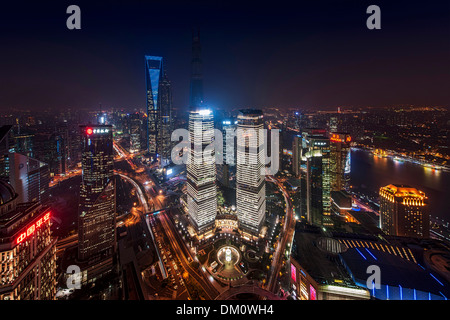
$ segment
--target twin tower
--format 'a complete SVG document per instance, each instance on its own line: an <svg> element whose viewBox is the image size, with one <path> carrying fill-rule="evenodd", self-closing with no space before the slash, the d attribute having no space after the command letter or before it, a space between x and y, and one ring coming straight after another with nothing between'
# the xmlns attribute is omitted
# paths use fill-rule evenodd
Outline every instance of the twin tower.
<svg viewBox="0 0 450 320"><path fill-rule="evenodd" d="M236 210L240 231L249 239L258 237L264 221L266 207L265 198L265 180L264 169L265 165L263 160L265 155L263 130L264 126L263 114L261 110L245 109L238 112L236 130L241 133L237 135L237 150L235 162L236 166ZM217 212L217 197L215 153L205 149L214 142L214 120L212 110L196 108L189 113L189 144L187 162L187 207L190 220L196 231L198 236L208 235L214 229Z"/></svg>

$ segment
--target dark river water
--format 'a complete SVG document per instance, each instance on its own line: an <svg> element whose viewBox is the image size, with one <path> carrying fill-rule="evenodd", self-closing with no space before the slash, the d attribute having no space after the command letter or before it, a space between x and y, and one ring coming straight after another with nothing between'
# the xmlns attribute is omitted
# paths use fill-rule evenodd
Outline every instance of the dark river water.
<svg viewBox="0 0 450 320"><path fill-rule="evenodd" d="M378 193L379 188L391 184L403 184L412 186L424 191L429 200L429 212L431 216L450 221L450 172L434 170L409 162L401 162L395 161L391 158L380 158L373 155L366 151L360 150L352 150L351 155L351 184L363 193L371 194Z"/></svg>

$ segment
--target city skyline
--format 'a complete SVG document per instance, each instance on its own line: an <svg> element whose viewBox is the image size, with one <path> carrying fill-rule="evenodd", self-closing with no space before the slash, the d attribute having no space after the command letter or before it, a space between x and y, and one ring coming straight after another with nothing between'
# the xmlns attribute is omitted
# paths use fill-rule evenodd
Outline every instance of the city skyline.
<svg viewBox="0 0 450 320"><path fill-rule="evenodd" d="M143 300L171 315L234 315L269 315L279 318L292 307L303 310L303 300L366 300L372 307L377 300L422 300L445 301L450 297L450 110L448 105L450 76L450 6L399 0L374 3L364 0L285 3L183 2L174 1L82 2L75 4L8 4L0 16L4 48L1 53L0 112L0 300ZM225 301L215 309L215 301Z"/></svg>
<svg viewBox="0 0 450 320"><path fill-rule="evenodd" d="M189 103L189 86L192 31L199 27L202 46L202 51L205 103L211 107L224 109L277 107L334 108L338 106L373 106L407 104L448 106L449 96L445 85L449 79L444 70L449 66L449 42L445 34L448 29L448 7L429 6L401 1L395 4L381 1L382 30L368 30L366 26L366 3L353 3L325 2L321 4L286 4L271 12L262 2L259 7L241 3L239 12L232 10L234 3L167 3L152 2L124 6L116 2L92 4L81 2L82 30L69 30L65 27L66 13L63 4L35 8L30 3L29 12L9 3L9 15L1 19L1 27L5 31L4 42L6 49L2 67L5 85L14 86L14 90L2 90L2 108L25 108L36 109L70 107L74 108L125 107L146 107L142 92L145 83L140 61L144 55L164 56L173 86L175 108L187 110ZM149 10L163 12L164 16L154 15L148 19L143 14ZM31 49L35 58L30 59L25 56ZM54 81L61 78L66 81Z"/></svg>

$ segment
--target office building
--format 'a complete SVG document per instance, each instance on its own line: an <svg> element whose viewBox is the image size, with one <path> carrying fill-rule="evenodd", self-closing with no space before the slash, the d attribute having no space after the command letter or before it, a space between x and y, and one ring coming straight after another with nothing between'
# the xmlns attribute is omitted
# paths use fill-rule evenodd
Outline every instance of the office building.
<svg viewBox="0 0 450 320"><path fill-rule="evenodd" d="M18 195L10 184L0 180L0 300L54 300L56 293L56 239L51 236L51 209L38 202L24 203L18 203Z"/></svg>
<svg viewBox="0 0 450 320"><path fill-rule="evenodd" d="M130 143L129 152L132 153L137 153L141 151L141 136L142 120L140 119L140 115L139 113L135 113L130 115Z"/></svg>
<svg viewBox="0 0 450 320"><path fill-rule="evenodd" d="M31 157L36 157L33 151L37 149L34 145L35 135L31 133L21 132L19 131L18 133L14 134L14 151L25 155Z"/></svg>
<svg viewBox="0 0 450 320"><path fill-rule="evenodd" d="M48 193L50 177L49 176L49 169L47 164L41 161L26 156L19 153L10 153L9 156L10 165L9 180L13 187L19 195L18 200L19 203L40 201L38 202L45 203L48 199Z"/></svg>
<svg viewBox="0 0 450 320"><path fill-rule="evenodd" d="M115 194L115 183L113 177L113 150L112 125L80 125L82 141L82 180L80 188L80 198L78 224L78 260L86 263L88 269L87 282L93 279L111 271L116 247L115 217L116 213ZM92 265L101 265L101 268L95 269Z"/></svg>
<svg viewBox="0 0 450 320"><path fill-rule="evenodd" d="M7 181L9 180L9 153L14 150L14 144L12 132L12 125L4 125L0 127L0 179Z"/></svg>
<svg viewBox="0 0 450 320"><path fill-rule="evenodd" d="M237 147L236 182L236 208L240 226L243 232L253 236L258 236L264 221L266 208L265 189L265 166L264 161L265 157L264 142L264 120L262 111L253 109L245 109L239 111L237 119Z"/></svg>
<svg viewBox="0 0 450 320"><path fill-rule="evenodd" d="M306 215L309 223L317 225L331 225L329 217L331 211L330 159L330 140L325 136L324 131L313 129L307 129L302 134L302 155L306 160L306 171L304 176L306 187L304 191L304 196L306 200Z"/></svg>
<svg viewBox="0 0 450 320"><path fill-rule="evenodd" d="M147 116L147 149L149 153L152 161L160 160L160 165L167 165L170 158L171 147L170 136L172 132L172 99L171 84L167 77L162 57L152 56L145 56L146 66L146 94Z"/></svg>
<svg viewBox="0 0 450 320"><path fill-rule="evenodd" d="M330 170L331 190L336 191L345 190L349 188L350 176L350 146L351 138L349 134L343 133L330 133Z"/></svg>
<svg viewBox="0 0 450 320"><path fill-rule="evenodd" d="M212 110L202 109L197 111L190 111L189 116L189 146L186 169L187 169L187 205L189 217L192 224L198 235L202 235L213 228L217 211L215 153L204 149L214 141L214 124L213 115Z"/></svg>
<svg viewBox="0 0 450 320"><path fill-rule="evenodd" d="M159 125L158 132L158 151L160 155L161 162L161 166L164 167L170 164L171 160L171 152L172 148L171 135L174 129L173 126L173 118L172 95L172 88L171 83L168 78L165 69L163 75L160 85L159 93L160 101Z"/></svg>
<svg viewBox="0 0 450 320"><path fill-rule="evenodd" d="M293 137L292 156L292 172L294 176L299 177L301 173L302 157L302 139L301 135L297 135Z"/></svg>
<svg viewBox="0 0 450 320"><path fill-rule="evenodd" d="M52 177L59 174L64 174L66 171L66 162L68 150L66 149L67 137L67 133L64 132L64 128L56 128L55 130L41 131L34 135L33 152L34 158L35 158L47 164L49 169L50 175ZM23 152L17 151L18 152L24 154Z"/></svg>
<svg viewBox="0 0 450 320"><path fill-rule="evenodd" d="M428 199L424 192L409 186L392 184L380 188L380 228L388 235L404 236L424 238L429 238L429 226Z"/></svg>
<svg viewBox="0 0 450 320"><path fill-rule="evenodd" d="M222 164L216 164L217 172L217 179L219 183L223 186L228 188L234 186L235 182L236 160L236 134L236 128L235 119L229 118L221 121L219 124L223 139L222 144L223 149L216 152L221 152L222 160Z"/></svg>

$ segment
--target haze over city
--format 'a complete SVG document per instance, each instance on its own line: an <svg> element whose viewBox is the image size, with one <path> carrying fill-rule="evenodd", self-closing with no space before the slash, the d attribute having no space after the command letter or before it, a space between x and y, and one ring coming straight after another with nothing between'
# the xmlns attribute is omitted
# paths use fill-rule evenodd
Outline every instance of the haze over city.
<svg viewBox="0 0 450 320"><path fill-rule="evenodd" d="M100 104L105 107L145 107L143 60L145 54L165 56L167 74L172 82L175 108L185 108L188 104L192 28L199 28L201 37L205 96L206 103L214 108L268 107L325 109L340 106L364 107L406 104L447 106L450 98L447 85L449 81L450 55L448 4L437 0L425 6L423 1L382 1L378 3L382 8L382 30L367 30L366 25L368 1L270 2L204 1L133 1L125 3L117 1L77 1L81 11L81 30L67 30L66 25L66 9L70 2L30 2L24 7L18 3L3 4L0 16L2 47L0 100L0 108L17 108L36 109L73 107L97 109Z"/></svg>

